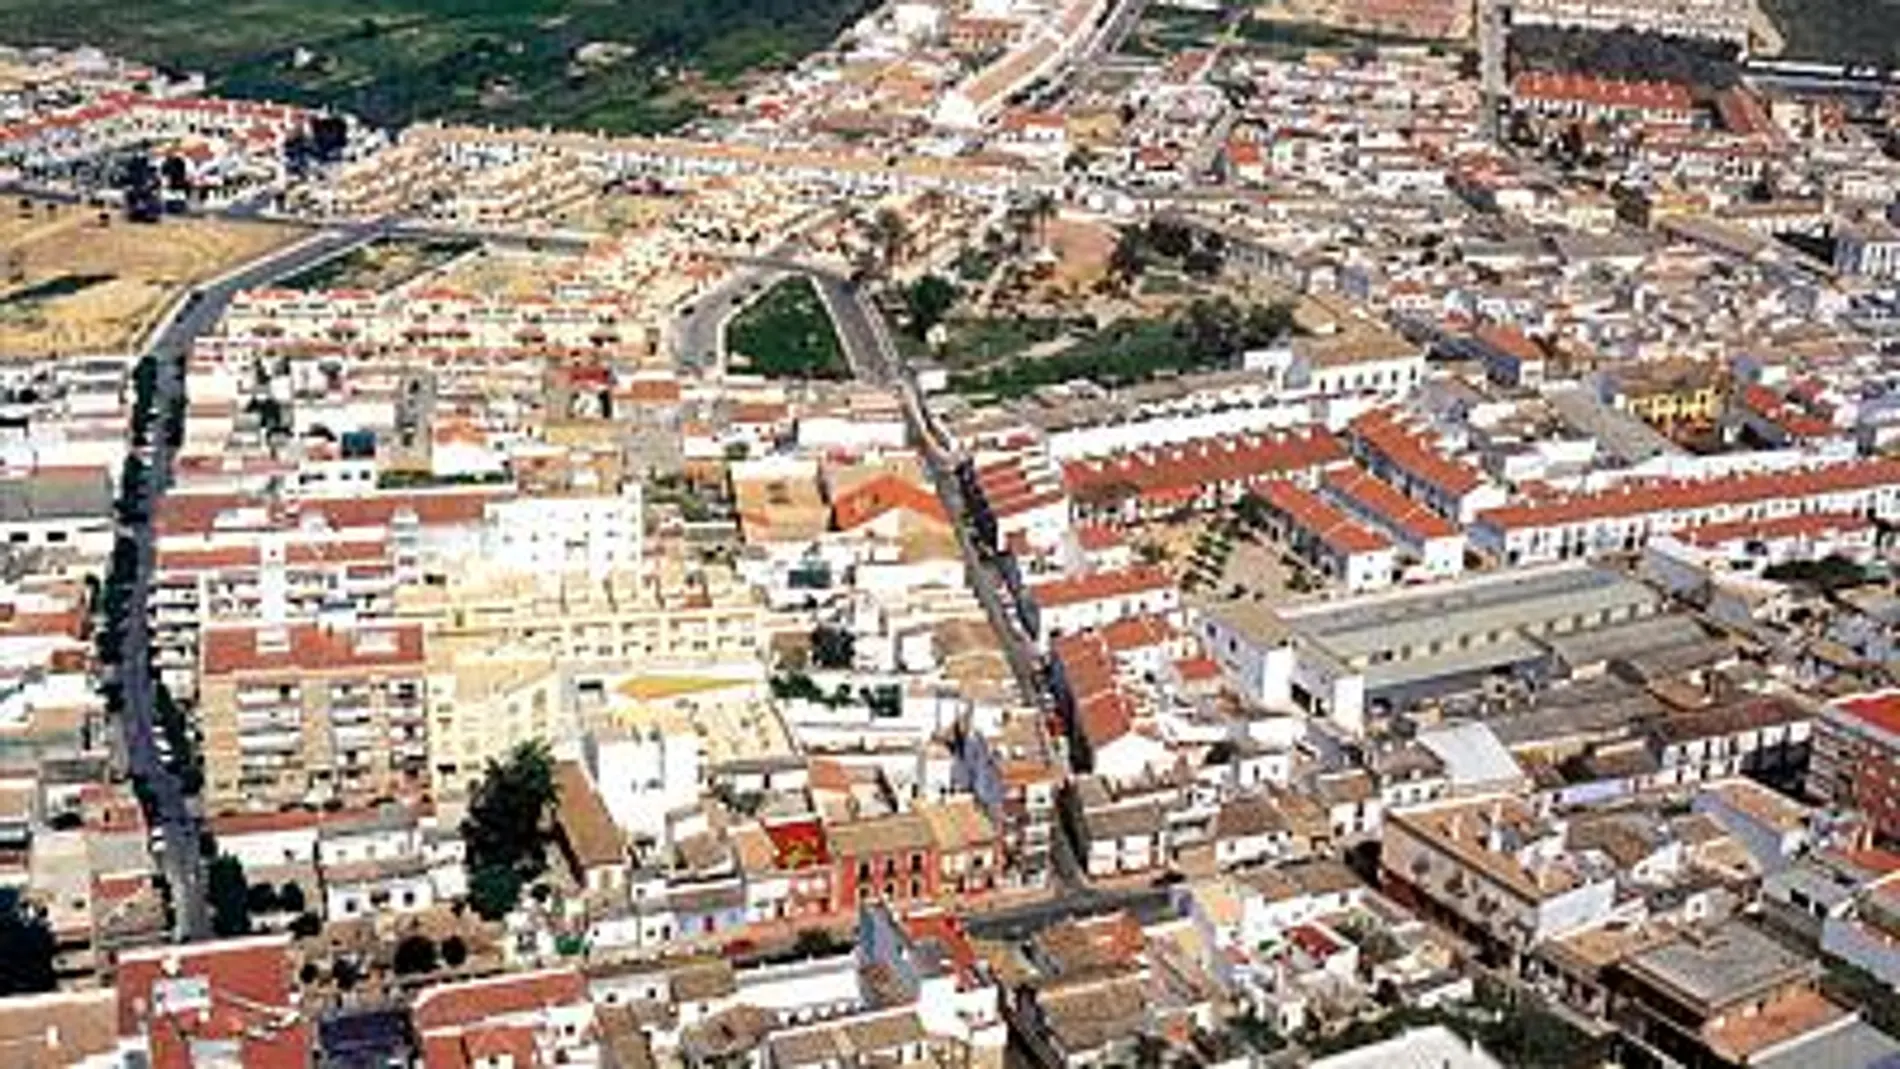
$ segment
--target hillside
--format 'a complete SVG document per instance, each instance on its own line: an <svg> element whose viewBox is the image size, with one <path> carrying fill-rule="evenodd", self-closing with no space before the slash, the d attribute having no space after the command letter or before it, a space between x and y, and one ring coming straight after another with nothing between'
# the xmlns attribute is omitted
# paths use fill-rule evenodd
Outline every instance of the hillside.
<svg viewBox="0 0 1900 1069"><path fill-rule="evenodd" d="M223 93L343 107L384 125L439 118L635 131L666 128L689 116L700 101L748 70L789 62L824 45L866 6L867 0L375 0L142 0L133 6L115 0L0 0L0 40L12 44L90 45L161 64L207 72ZM589 44L590 63L575 63L576 51Z"/></svg>

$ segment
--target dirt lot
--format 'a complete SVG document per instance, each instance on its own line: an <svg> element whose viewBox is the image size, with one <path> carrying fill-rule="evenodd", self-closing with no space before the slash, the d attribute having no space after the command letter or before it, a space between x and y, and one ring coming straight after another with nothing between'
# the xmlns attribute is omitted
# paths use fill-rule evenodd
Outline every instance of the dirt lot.
<svg viewBox="0 0 1900 1069"><path fill-rule="evenodd" d="M658 225L679 211L683 202L677 198L636 193L606 193L582 201L557 213L555 220L559 225L578 230L616 234Z"/></svg>
<svg viewBox="0 0 1900 1069"><path fill-rule="evenodd" d="M279 225L205 218L168 218L155 225L132 224L110 210L101 225L101 209L14 201L0 206L0 358L29 358L78 353L114 353L134 350L151 324L174 297L190 285L215 276L298 236L299 230Z"/></svg>
<svg viewBox="0 0 1900 1069"><path fill-rule="evenodd" d="M576 257L563 254L500 248L491 246L476 255L460 257L451 264L435 271L427 285L488 297L521 298L548 294L550 283L571 269L578 262Z"/></svg>

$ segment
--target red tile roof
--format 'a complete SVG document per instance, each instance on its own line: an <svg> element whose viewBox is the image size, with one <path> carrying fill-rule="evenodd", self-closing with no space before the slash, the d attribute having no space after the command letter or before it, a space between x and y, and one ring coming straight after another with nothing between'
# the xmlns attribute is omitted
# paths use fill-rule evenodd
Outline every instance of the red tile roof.
<svg viewBox="0 0 1900 1069"><path fill-rule="evenodd" d="M1391 549L1391 544L1387 539L1359 524L1338 509L1304 488L1287 481L1275 481L1268 484L1261 495L1267 505L1314 538L1318 539L1334 552L1344 556L1378 552Z"/></svg>
<svg viewBox="0 0 1900 1069"><path fill-rule="evenodd" d="M216 627L205 630L201 637L201 671L207 678L246 672L322 671L343 669L418 668L423 664L423 636L420 624L369 624L341 627L304 623L281 628L274 637L270 628L247 625ZM282 638L281 643L271 644L271 638Z"/></svg>
<svg viewBox="0 0 1900 1069"><path fill-rule="evenodd" d="M1254 484L1273 477L1313 470L1346 459L1344 445L1322 426L1283 435L1265 436L1250 435L1200 440L1190 443L1122 454L1109 458L1072 461L1063 467L1063 481L1072 495L1113 494L1131 490L1143 498L1154 500L1190 500L1209 487L1225 484Z"/></svg>
<svg viewBox="0 0 1900 1069"><path fill-rule="evenodd" d="M1174 588L1174 582L1166 573L1155 567L1138 565L1124 569L1088 573L1080 576L1058 579L1033 585L1029 589L1029 596L1036 605L1044 609L1134 595L1158 590Z"/></svg>
<svg viewBox="0 0 1900 1069"><path fill-rule="evenodd" d="M899 475L887 473L872 478L839 495L832 502L835 527L841 531L853 531L893 510L901 509L938 523L949 523L949 517L941 502L934 493Z"/></svg>
<svg viewBox="0 0 1900 1069"><path fill-rule="evenodd" d="M1900 486L1900 460L1868 459L1794 471L1744 473L1693 481L1671 480L1634 481L1601 491L1491 509L1479 515L1480 522L1502 531L1579 523L1603 519L1632 517L1656 513L1701 511L1725 505L1735 507L1774 502L1796 501L1828 494L1865 490L1886 486Z"/></svg>
<svg viewBox="0 0 1900 1069"><path fill-rule="evenodd" d="M1136 713L1134 701L1119 688L1095 695L1077 706L1077 730L1092 748L1099 748L1125 736L1132 731Z"/></svg>
<svg viewBox="0 0 1900 1069"><path fill-rule="evenodd" d="M412 1011L415 1027L422 1032L494 1022L513 1015L537 1013L546 1008L586 1002L588 998L585 978L577 971L570 969L549 969L440 985L425 989L416 996Z"/></svg>
<svg viewBox="0 0 1900 1069"><path fill-rule="evenodd" d="M1743 541L1773 541L1791 538L1820 538L1868 531L1874 527L1873 522L1860 515L1849 513L1807 513L1756 521L1738 521L1702 525L1683 532L1684 541L1701 547L1710 548Z"/></svg>
<svg viewBox="0 0 1900 1069"><path fill-rule="evenodd" d="M1793 408L1772 391L1758 384L1749 384L1742 392L1740 398L1743 407L1760 418L1779 427L1792 438L1803 439L1827 437L1835 430L1826 420Z"/></svg>
<svg viewBox="0 0 1900 1069"><path fill-rule="evenodd" d="M1581 74L1566 74L1528 71L1518 75L1512 82L1513 96L1522 99L1556 102L1576 102L1594 106L1622 109L1686 112L1693 107L1693 96L1684 85L1661 81L1618 81Z"/></svg>
<svg viewBox="0 0 1900 1069"><path fill-rule="evenodd" d="M1061 667L1063 678L1071 695L1078 701L1116 686L1117 669L1106 643L1098 633L1083 632L1060 637L1052 644L1052 654Z"/></svg>
<svg viewBox="0 0 1900 1069"><path fill-rule="evenodd" d="M1178 631L1163 618L1151 614L1119 619L1102 628L1099 634L1110 651L1120 653L1169 645L1178 639Z"/></svg>
<svg viewBox="0 0 1900 1069"><path fill-rule="evenodd" d="M1444 456L1426 437L1401 424L1388 410L1373 410L1361 416L1350 425L1350 433L1363 447L1373 451L1413 480L1433 487L1450 497L1461 498L1483 485L1484 479L1474 468Z"/></svg>
<svg viewBox="0 0 1900 1069"><path fill-rule="evenodd" d="M1358 467L1341 467L1328 470L1323 477L1324 487L1343 500L1350 502L1416 543L1459 536L1458 528L1440 515L1407 497L1395 487Z"/></svg>
<svg viewBox="0 0 1900 1069"><path fill-rule="evenodd" d="M192 1040L237 1040L245 1069L304 1069L310 1057L310 1028L291 1001L290 937L273 935L241 938L208 943L127 950L119 960L116 984L119 1000L119 1032L124 1037L147 1036L154 1069L189 1069L192 1063L190 1044Z"/></svg>

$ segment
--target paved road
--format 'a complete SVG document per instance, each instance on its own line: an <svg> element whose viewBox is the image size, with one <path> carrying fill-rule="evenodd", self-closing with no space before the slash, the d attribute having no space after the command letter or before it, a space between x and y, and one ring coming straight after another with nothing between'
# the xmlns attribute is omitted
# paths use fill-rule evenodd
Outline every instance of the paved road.
<svg viewBox="0 0 1900 1069"><path fill-rule="evenodd" d="M198 816L177 778L165 766L156 746L148 604L154 561L154 534L148 518L126 529L137 547L137 567L129 601L128 627L123 641L120 674L125 697L123 726L127 756L132 772L150 784L163 845L159 861L172 889L179 941L203 938L209 934ZM162 414L182 392L185 360L194 340L214 327L234 294L242 289L266 285L379 236L387 227L381 220L326 234L261 259L231 275L197 289L180 310L148 343L147 352L158 366L155 395L158 412ZM143 490L144 514L149 517L169 485L172 451L163 433L155 429Z"/></svg>
<svg viewBox="0 0 1900 1069"><path fill-rule="evenodd" d="M728 322L754 294L761 292L779 278L780 273L768 268L742 265L721 282L694 300L690 311L676 320L671 329L674 355L682 365L696 370L723 365L725 328Z"/></svg>
<svg viewBox="0 0 1900 1069"><path fill-rule="evenodd" d="M1128 910L1145 922L1171 915L1170 888L1164 886L1123 889L1068 888L1056 897L1006 909L967 913L963 925L974 937L993 940L1020 940L1052 924L1071 919Z"/></svg>

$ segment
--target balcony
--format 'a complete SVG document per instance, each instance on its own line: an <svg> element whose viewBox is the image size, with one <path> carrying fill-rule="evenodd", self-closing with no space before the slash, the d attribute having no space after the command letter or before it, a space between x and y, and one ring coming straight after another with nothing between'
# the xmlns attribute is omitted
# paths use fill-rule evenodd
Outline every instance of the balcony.
<svg viewBox="0 0 1900 1069"><path fill-rule="evenodd" d="M236 714L235 721L240 735L292 732L299 730L301 723L301 712L293 708L268 708L264 709L242 710Z"/></svg>
<svg viewBox="0 0 1900 1069"><path fill-rule="evenodd" d="M300 692L294 686L287 690L277 687L245 688L236 693L236 703L241 708L254 708L276 705L294 705L300 703Z"/></svg>
<svg viewBox="0 0 1900 1069"><path fill-rule="evenodd" d="M302 732L292 731L273 731L241 734L238 740L240 751L245 755L247 762L253 754L288 754L300 751L303 745Z"/></svg>

